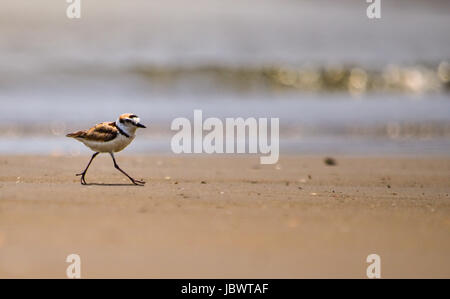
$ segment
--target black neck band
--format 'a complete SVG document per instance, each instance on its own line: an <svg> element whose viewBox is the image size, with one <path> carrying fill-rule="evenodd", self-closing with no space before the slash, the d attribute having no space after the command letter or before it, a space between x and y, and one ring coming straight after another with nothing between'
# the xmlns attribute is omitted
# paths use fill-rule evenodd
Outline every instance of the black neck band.
<svg viewBox="0 0 450 299"><path fill-rule="evenodd" d="M120 134L124 135L125 137L129 138L130 136L126 133L117 125L116 126Z"/></svg>

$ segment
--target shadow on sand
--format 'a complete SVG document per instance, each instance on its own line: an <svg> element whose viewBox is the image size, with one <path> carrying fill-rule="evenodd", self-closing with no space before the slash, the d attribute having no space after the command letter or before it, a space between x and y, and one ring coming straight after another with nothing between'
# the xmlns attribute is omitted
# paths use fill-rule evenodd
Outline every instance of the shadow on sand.
<svg viewBox="0 0 450 299"><path fill-rule="evenodd" d="M145 185L138 185L130 183L88 183L84 185L81 186L131 186L142 187Z"/></svg>

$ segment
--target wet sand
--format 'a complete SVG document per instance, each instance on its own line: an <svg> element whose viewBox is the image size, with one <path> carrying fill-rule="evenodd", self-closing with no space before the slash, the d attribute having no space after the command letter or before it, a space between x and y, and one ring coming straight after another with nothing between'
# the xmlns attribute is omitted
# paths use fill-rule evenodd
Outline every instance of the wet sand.
<svg viewBox="0 0 450 299"><path fill-rule="evenodd" d="M0 277L65 277L67 255L77 252L81 257L82 277L217 278L286 278L337 277L366 278L367 255L375 253L381 256L381 277L450 277L450 158L336 157L337 166L326 166L322 157L300 156L281 157L278 165L259 165L259 157L128 156L118 155L118 164L132 175L147 180L146 187L129 186L125 177L115 170L109 157L105 154L94 161L85 180L96 185L81 186L74 174L83 169L90 157L0 156Z"/></svg>

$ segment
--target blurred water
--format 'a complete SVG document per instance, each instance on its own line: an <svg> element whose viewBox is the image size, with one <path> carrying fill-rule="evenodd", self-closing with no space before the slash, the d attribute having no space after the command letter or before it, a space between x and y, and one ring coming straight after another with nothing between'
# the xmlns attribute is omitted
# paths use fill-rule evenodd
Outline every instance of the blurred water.
<svg viewBox="0 0 450 299"><path fill-rule="evenodd" d="M193 119L193 109L203 109L203 119L210 117L280 117L281 151L285 153L302 153L405 154L448 154L450 143L450 123L449 119L450 103L445 95L428 95L426 100L408 96L371 95L359 100L349 99L348 95L293 95L289 97L271 98L246 98L224 97L219 99L197 98L193 99L177 98L173 99L136 97L124 102L122 96L108 97L108 106L102 101L92 100L87 97L72 100L73 105L67 108L66 101L52 101L39 99L32 96L9 104L8 109L0 111L0 125L3 129L0 135L0 153L31 153L76 154L89 152L84 146L73 140L64 137L65 133L85 128L102 121L112 121L121 113L126 111L138 113L142 120L149 128L138 132L140 136L126 151L141 153L170 152L170 139L174 132L170 131L171 121L178 116ZM17 123L18 117L23 114L31 116ZM46 103L46 110L40 107L41 103Z"/></svg>
<svg viewBox="0 0 450 299"><path fill-rule="evenodd" d="M222 1L218 0L173 1L128 1L110 0L83 1L81 20L68 20L65 15L66 1L52 0L31 1L19 0L3 0L0 7L0 153L84 153L83 146L63 137L67 131L86 128L101 121L111 121L123 112L134 112L151 125L136 144L129 148L130 152L169 152L170 121L176 117L192 117L193 109L202 109L205 117L280 117L282 152L319 153L317 152L448 154L450 135L450 108L449 93L450 3L444 0L424 1L400 0L382 2L382 19L376 21L366 18L367 2L356 0L277 1L261 0Z"/></svg>

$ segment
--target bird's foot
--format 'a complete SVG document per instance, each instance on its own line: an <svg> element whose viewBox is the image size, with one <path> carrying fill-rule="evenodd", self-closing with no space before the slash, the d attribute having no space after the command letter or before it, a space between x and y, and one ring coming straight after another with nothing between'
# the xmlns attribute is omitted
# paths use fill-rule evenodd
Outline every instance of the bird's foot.
<svg viewBox="0 0 450 299"><path fill-rule="evenodd" d="M81 176L81 180L80 180L82 185L87 185L86 181L85 180L85 173L78 173L80 174L76 174L76 176Z"/></svg>
<svg viewBox="0 0 450 299"><path fill-rule="evenodd" d="M142 186L145 185L146 182L141 180L131 179L132 183L136 185Z"/></svg>

